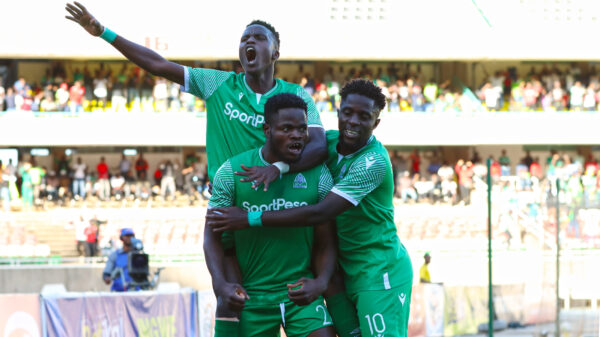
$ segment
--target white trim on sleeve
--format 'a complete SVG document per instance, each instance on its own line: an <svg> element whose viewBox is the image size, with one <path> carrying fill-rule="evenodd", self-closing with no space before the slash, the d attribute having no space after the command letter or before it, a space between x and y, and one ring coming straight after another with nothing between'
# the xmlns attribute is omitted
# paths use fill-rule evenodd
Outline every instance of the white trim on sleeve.
<svg viewBox="0 0 600 337"><path fill-rule="evenodd" d="M335 187L333 187L330 191L340 196L345 199L351 203L355 206L357 206L359 202L357 201L352 197L346 193L340 190Z"/></svg>
<svg viewBox="0 0 600 337"><path fill-rule="evenodd" d="M189 92L189 71L187 66L183 66L184 70L184 80L183 91L187 93Z"/></svg>

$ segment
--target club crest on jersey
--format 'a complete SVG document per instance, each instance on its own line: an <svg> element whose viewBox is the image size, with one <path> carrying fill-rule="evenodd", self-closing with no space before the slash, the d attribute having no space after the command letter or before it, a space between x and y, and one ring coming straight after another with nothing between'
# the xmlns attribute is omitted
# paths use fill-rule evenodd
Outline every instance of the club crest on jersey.
<svg viewBox="0 0 600 337"><path fill-rule="evenodd" d="M307 187L307 182L304 176L300 173L295 177L293 184L293 188L302 188L306 189Z"/></svg>

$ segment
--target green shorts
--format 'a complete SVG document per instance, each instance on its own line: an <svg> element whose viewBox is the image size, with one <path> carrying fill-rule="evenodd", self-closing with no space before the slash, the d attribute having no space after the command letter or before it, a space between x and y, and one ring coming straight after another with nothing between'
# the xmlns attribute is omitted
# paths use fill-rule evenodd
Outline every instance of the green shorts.
<svg viewBox="0 0 600 337"><path fill-rule="evenodd" d="M320 328L332 325L332 320L326 308L323 298L321 297L308 305L304 306L299 306L289 300L278 304L246 305L241 314L239 327L240 337L274 337L279 336L281 326L288 337L303 337Z"/></svg>
<svg viewBox="0 0 600 337"><path fill-rule="evenodd" d="M406 284L386 290L365 291L349 294L351 300L355 303L358 315L362 337L374 336L399 337L407 337L408 322L410 309L412 288L412 281Z"/></svg>

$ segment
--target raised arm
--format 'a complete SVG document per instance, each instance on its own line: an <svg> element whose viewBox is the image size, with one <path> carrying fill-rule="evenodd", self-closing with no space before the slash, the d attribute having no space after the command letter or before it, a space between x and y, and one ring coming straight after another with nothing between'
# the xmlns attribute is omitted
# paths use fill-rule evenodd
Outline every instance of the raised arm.
<svg viewBox="0 0 600 337"><path fill-rule="evenodd" d="M65 9L71 15L66 18L79 24L90 34L97 37L101 36L105 39L128 59L137 65L156 76L164 77L173 82L184 85L184 71L183 66L169 61L150 49L130 41L108 30L95 18L90 13L82 4L75 2L72 4L67 3Z"/></svg>

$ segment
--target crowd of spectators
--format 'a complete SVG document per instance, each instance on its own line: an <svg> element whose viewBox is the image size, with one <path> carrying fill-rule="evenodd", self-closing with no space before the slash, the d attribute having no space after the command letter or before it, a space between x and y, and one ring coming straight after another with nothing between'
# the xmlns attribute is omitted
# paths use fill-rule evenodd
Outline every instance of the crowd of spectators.
<svg viewBox="0 0 600 337"><path fill-rule="evenodd" d="M39 81L31 83L21 76L13 85L8 85L0 79L0 111L64 112L78 114L84 111L93 112L99 111L130 112L152 111L159 112L178 112L182 111L195 112L204 111L204 102L190 94L181 91L181 86L160 77L155 77L142 69L124 63L120 71L116 72L100 63L99 68L92 71L87 67L70 69L69 77L62 63L56 62Z"/></svg>
<svg viewBox="0 0 600 337"><path fill-rule="evenodd" d="M517 217L522 217L522 223L531 222L545 222L549 226L548 219L540 219L542 209L547 210L555 206L557 191L560 191L560 203L565 206L568 235L578 238L582 236L579 213L582 210L600 208L600 178L598 161L591 152L586 158L579 152L574 155L559 153L553 149L542 162L539 157L532 157L529 151L516 163L512 163L503 149L497 159L491 156L490 174L492 181L492 191L498 196L495 200L497 209L502 209L499 219L500 225L513 222L517 224ZM471 159L459 159L453 164L441 158L437 150L423 156L415 149L409 156L398 152L390 152L395 178L395 195L401 203L421 203L461 205L469 205L476 200L483 205L487 194L487 164L475 150ZM426 168L421 167L423 159L427 159L429 163Z"/></svg>
<svg viewBox="0 0 600 337"><path fill-rule="evenodd" d="M53 167L49 168L38 165L34 156L16 165L10 161L4 164L0 161L1 174L0 183L0 198L4 210L8 211L13 207L29 210L43 208L49 204L66 205L70 202L89 199L98 201L157 200L173 201L182 195L191 204L208 196L206 166L197 155L187 156L183 165L177 161L164 160L152 171L142 153L133 161L124 155L116 167L109 167L104 157L100 157L96 167L88 167L81 159L64 156L55 160Z"/></svg>
<svg viewBox="0 0 600 337"><path fill-rule="evenodd" d="M382 88L388 102L385 109L390 112L448 112L456 114L489 111L597 111L600 98L600 77L593 66L585 72L573 65L566 71L554 66L544 66L538 71L533 66L527 74L519 74L513 67L486 77L478 87L468 88L458 82L445 81L438 83L432 79L426 79L420 65L400 69L392 63L385 67L379 67L375 72L365 64L357 67L330 67L326 73L318 78L314 78L299 64L298 75L292 79L283 79L299 82L313 98L320 113L336 111L340 101L339 90L346 81L356 78L369 78ZM34 83L30 83L22 77L12 85L0 81L0 111L56 111L78 113L85 111L129 111L133 112L148 111L164 112L171 111L203 112L205 107L204 101L182 91L180 86L163 78L155 77L141 69L125 62L119 72L115 71L101 63L97 69L91 70L86 67L66 70L62 62L54 62L43 77ZM234 71L241 71L241 67L237 66Z"/></svg>

